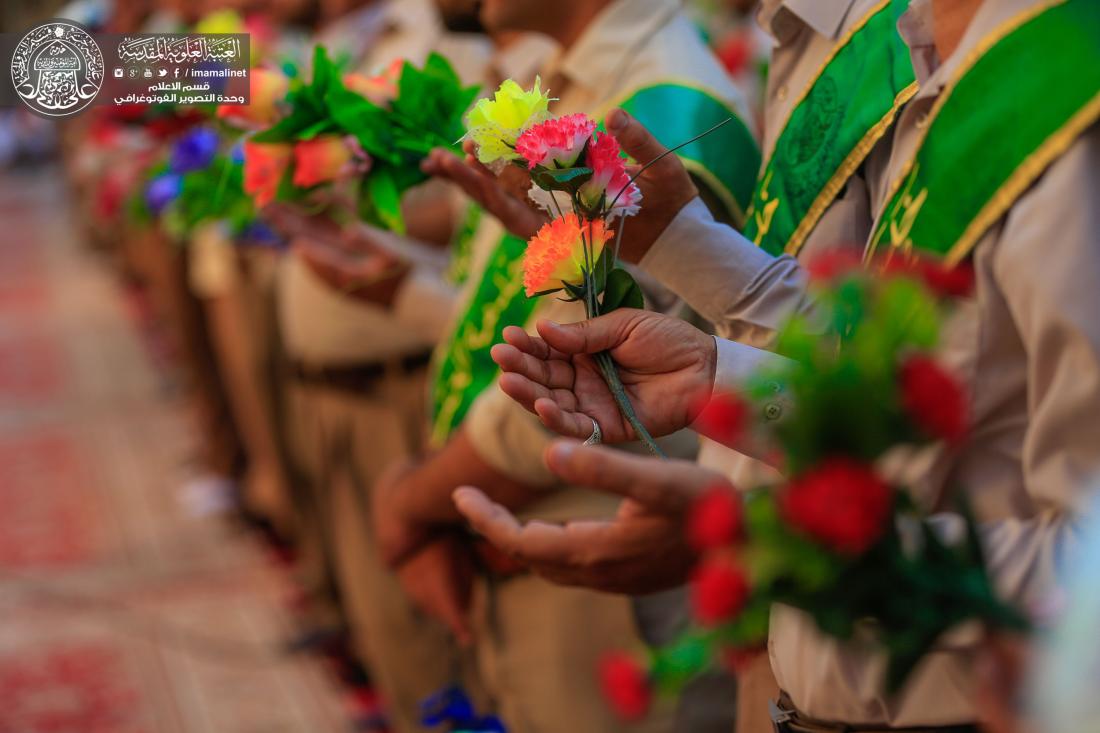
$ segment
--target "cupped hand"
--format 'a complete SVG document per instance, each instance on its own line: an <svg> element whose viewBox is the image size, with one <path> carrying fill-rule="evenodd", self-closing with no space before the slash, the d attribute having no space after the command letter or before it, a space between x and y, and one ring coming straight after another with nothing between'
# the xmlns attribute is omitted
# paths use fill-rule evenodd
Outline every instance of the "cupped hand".
<svg viewBox="0 0 1100 733"><path fill-rule="evenodd" d="M461 646L468 646L473 640L470 618L471 599L476 567L472 549L455 533L446 533L422 547L404 561L396 570L398 580L406 594L425 613L443 623L451 632Z"/></svg>
<svg viewBox="0 0 1100 733"><path fill-rule="evenodd" d="M721 475L687 461L654 459L599 447L582 446L570 441L558 441L548 449L546 459L551 470L566 482L625 497L615 517L608 520L579 520L560 525L537 521L522 524L510 512L474 487L461 487L454 492L455 504L478 533L538 574L558 584L588 587L608 592L638 594L654 592L684 584L698 557L686 539L684 521L695 499L714 486L735 490Z"/></svg>
<svg viewBox="0 0 1100 733"><path fill-rule="evenodd" d="M449 180L459 186L466 194L499 220L510 233L523 239L531 238L547 220L545 214L536 208L527 198L527 192L530 186L530 177L514 166L508 166L499 177L479 162L468 150L464 159L443 148L437 148L422 162L421 168L427 174Z"/></svg>
<svg viewBox="0 0 1100 733"><path fill-rule="evenodd" d="M621 380L640 420L654 436L667 435L689 425L712 392L717 359L715 339L679 319L643 310L621 309L593 319L563 326L543 319L536 324L540 339L515 326L504 329L505 344L495 345L490 353L503 372L499 384L503 391L541 419L548 428L564 436L586 440L592 433L592 419L600 425L604 442L615 443L634 440L637 436L618 408L592 355L607 350L618 366Z"/></svg>
<svg viewBox="0 0 1100 733"><path fill-rule="evenodd" d="M379 305L390 305L401 283L409 268L408 263L392 253L381 249L358 246L354 248L341 239L328 237L320 238L306 236L295 238L291 244L291 251L303 261L312 271L333 288L352 296Z"/></svg>
<svg viewBox="0 0 1100 733"><path fill-rule="evenodd" d="M376 545L383 562L391 568L397 568L435 538L436 533L433 529L409 520L401 503L401 483L403 478L417 467L414 461L396 461L388 466L376 480L371 491L371 515Z"/></svg>

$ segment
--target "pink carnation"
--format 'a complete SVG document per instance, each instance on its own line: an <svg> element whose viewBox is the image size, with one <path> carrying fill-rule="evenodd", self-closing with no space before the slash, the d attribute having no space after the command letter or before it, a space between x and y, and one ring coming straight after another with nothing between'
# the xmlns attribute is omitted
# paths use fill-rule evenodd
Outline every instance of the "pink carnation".
<svg viewBox="0 0 1100 733"><path fill-rule="evenodd" d="M586 165L594 170L592 178L580 187L579 195L584 206L591 210L601 206L601 197L603 197L602 206L609 207L615 200L614 207L606 214L609 219L617 215L626 216L634 215L640 209L641 193L636 184L631 183L618 141L611 134L603 133L595 136L586 153Z"/></svg>
<svg viewBox="0 0 1100 733"><path fill-rule="evenodd" d="M516 142L516 151L528 162L529 170L538 166L568 168L573 166L595 130L595 122L583 114L578 113L549 120L533 126L523 133Z"/></svg>

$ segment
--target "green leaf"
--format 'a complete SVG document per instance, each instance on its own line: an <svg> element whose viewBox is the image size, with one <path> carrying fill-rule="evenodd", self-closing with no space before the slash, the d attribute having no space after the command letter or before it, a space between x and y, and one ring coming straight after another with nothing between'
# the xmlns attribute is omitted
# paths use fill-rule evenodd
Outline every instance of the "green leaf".
<svg viewBox="0 0 1100 733"><path fill-rule="evenodd" d="M644 308L644 297L640 288L637 283L627 271L621 268L615 268L608 275L601 305L601 313L608 313L620 308L635 308L640 309Z"/></svg>
<svg viewBox="0 0 1100 733"><path fill-rule="evenodd" d="M360 204L360 212L369 223L400 234L404 234L405 228L401 212L400 193L389 170L375 168L365 179L361 187Z"/></svg>
<svg viewBox="0 0 1100 733"><path fill-rule="evenodd" d="M551 169L541 168L537 169L532 177L533 182L544 190L550 191L559 190L573 193L591 178L594 170L586 166L561 169Z"/></svg>

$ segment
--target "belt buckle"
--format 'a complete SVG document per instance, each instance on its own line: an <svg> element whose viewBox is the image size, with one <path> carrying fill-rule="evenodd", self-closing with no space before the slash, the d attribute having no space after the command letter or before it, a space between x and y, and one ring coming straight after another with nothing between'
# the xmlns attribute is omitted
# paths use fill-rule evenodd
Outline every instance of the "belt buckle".
<svg viewBox="0 0 1100 733"><path fill-rule="evenodd" d="M789 733L791 729L789 724L793 717L792 712L786 710L780 709L774 700L769 699L768 703L769 707L769 711L774 733Z"/></svg>

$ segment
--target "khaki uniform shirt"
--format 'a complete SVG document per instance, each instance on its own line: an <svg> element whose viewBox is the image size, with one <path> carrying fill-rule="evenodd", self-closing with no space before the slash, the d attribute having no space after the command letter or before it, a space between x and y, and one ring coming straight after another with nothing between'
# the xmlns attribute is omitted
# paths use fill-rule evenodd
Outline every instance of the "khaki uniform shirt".
<svg viewBox="0 0 1100 733"><path fill-rule="evenodd" d="M720 336L767 349L777 329L792 312L808 309L803 272L793 256L772 257L748 240L713 220L700 201L690 204L654 245L639 265L680 296L713 325ZM814 82L845 33L877 7L877 0L839 0L833 3L816 0L763 0L756 18L763 29L775 39L766 90L762 150L767 162L795 106ZM890 141L881 140L820 219L804 243L797 259L804 261L835 247L850 246L860 250L871 233L872 212L879 202L873 200L867 179L881 177L889 155ZM709 440L703 440L699 463L725 473L740 487L746 489L777 479L777 474L767 466Z"/></svg>
<svg viewBox="0 0 1100 733"><path fill-rule="evenodd" d="M681 78L707 89L736 109L746 121L750 119L745 100L703 43L696 28L684 17L678 0L618 0L607 7L569 50L551 61L541 74L552 95L560 98L551 108L557 114L584 112L600 118L629 92L647 84ZM531 485L553 487L557 482L544 465L543 452L551 437L537 420L492 384L471 407L465 427L479 455L498 471ZM550 493L526 513L546 519L566 519L581 516L605 516L615 511L617 498L576 488ZM544 297L537 314L563 323L584 319L583 305ZM683 455L695 453L695 438L683 434L672 439L667 449Z"/></svg>
<svg viewBox="0 0 1100 733"><path fill-rule="evenodd" d="M959 305L947 323L940 357L964 379L971 394L971 435L965 446L951 453L941 445L917 454L894 455L884 468L900 482L907 482L925 507L936 508L948 486L964 487L979 521L990 570L1003 596L1034 609L1055 593L1055 565L1074 541L1075 517L1100 471L1100 446L1095 425L1100 409L1100 305L1100 210L1095 205L1100 187L1100 130L1095 126L1084 133L980 240L973 253L976 295ZM779 607L773 614L769 650L778 682L801 712L818 719L898 727L974 722L973 629L963 628L943 639L940 648L923 662L900 695L888 699L881 693L885 660L822 636L806 616ZM911 48L921 90L898 118L887 176L872 184L882 195L915 151L930 109L969 52L1004 21L1037 5L1040 0L989 0L981 7L954 54L940 65L931 46L929 0L915 0L900 27ZM721 341L716 383L734 389L758 362L770 358L742 344Z"/></svg>
<svg viewBox="0 0 1100 733"><path fill-rule="evenodd" d="M300 259L291 254L282 263L277 286L280 328L286 348L291 357L312 365L345 365L389 359L427 350L435 343L428 328L408 327L408 320L419 326L421 315L429 310L446 311L454 296L439 272L419 270L404 283L395 305L397 313L362 301L331 288ZM365 8L321 35L337 48L371 44L359 67L369 74L382 70L395 58L405 58L415 64L420 64L433 49L447 56L467 83L479 81L488 60L488 49L482 41L469 41L444 32L430 0L391 0L380 9Z"/></svg>

